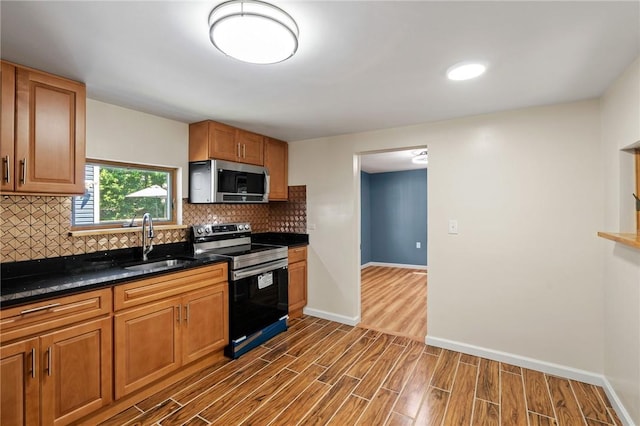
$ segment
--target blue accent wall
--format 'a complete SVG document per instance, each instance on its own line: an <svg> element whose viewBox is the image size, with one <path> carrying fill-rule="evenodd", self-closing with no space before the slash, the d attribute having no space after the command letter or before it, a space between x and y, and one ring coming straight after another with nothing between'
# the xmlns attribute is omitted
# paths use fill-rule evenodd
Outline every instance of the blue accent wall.
<svg viewBox="0 0 640 426"><path fill-rule="evenodd" d="M369 226L370 257L366 260L364 254L366 250L364 236L362 240L362 263L377 262L417 265L427 265L427 169L371 174L361 180L368 179L368 201L362 196L362 219L363 229L366 221ZM416 242L421 242L421 248L416 248ZM370 218L364 218L368 214Z"/></svg>
<svg viewBox="0 0 640 426"><path fill-rule="evenodd" d="M371 175L365 172L361 172L361 264L365 264L371 262L371 218L370 195L370 177Z"/></svg>

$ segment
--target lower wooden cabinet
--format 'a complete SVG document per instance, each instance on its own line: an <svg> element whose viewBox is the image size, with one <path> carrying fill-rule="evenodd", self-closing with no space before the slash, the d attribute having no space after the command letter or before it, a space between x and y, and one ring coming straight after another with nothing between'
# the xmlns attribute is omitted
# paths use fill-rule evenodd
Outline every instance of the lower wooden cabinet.
<svg viewBox="0 0 640 426"><path fill-rule="evenodd" d="M111 402L112 376L112 349L111 318L105 318L80 324L45 335L40 338L41 365L42 379L41 377L42 425L66 425L106 405Z"/></svg>
<svg viewBox="0 0 640 426"><path fill-rule="evenodd" d="M290 318L297 318L302 316L302 311L307 302L307 246L290 248L288 253L289 259L289 280L288 284L289 288L288 294L289 300L289 314Z"/></svg>
<svg viewBox="0 0 640 426"><path fill-rule="evenodd" d="M120 398L149 384L175 370L207 354L223 348L228 342L228 290L227 283L223 282L204 289L194 291L117 313L114 318L115 334L115 398Z"/></svg>
<svg viewBox="0 0 640 426"><path fill-rule="evenodd" d="M111 402L112 377L111 350L111 318L103 318L65 328L41 336L2 346L1 351L1 368L0 385L2 389L0 419L1 425L66 425L106 405Z"/></svg>
<svg viewBox="0 0 640 426"><path fill-rule="evenodd" d="M0 407L0 425L64 425L69 424L112 402L112 350L111 289L103 289L7 308L0 311Z"/></svg>
<svg viewBox="0 0 640 426"><path fill-rule="evenodd" d="M40 411L39 404L40 397L39 390L39 384L40 378L38 361L40 352L38 339L34 338L7 345L0 347L0 424L7 426L38 425Z"/></svg>
<svg viewBox="0 0 640 426"><path fill-rule="evenodd" d="M182 362L186 364L214 351L222 348L229 343L228 322L228 287L226 282L209 289L192 292L184 296L182 300L183 310Z"/></svg>
<svg viewBox="0 0 640 426"><path fill-rule="evenodd" d="M174 298L150 304L114 315L115 354L115 395L116 399L128 394L169 373L180 366L180 357L177 344L180 325L180 298Z"/></svg>

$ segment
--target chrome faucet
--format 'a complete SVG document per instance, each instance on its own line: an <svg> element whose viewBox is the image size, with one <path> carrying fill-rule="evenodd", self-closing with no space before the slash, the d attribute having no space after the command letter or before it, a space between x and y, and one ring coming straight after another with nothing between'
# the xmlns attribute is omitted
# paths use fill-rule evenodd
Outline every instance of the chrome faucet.
<svg viewBox="0 0 640 426"><path fill-rule="evenodd" d="M143 214L142 221L142 245L143 261L148 261L148 255L153 249L153 243L152 241L154 237L153 224L151 216L148 212ZM148 224L148 230L145 229Z"/></svg>

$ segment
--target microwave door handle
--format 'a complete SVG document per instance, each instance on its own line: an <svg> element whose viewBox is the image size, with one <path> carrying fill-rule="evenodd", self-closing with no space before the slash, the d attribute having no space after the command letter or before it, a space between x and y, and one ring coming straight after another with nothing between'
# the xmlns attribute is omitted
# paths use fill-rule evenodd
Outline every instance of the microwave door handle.
<svg viewBox="0 0 640 426"><path fill-rule="evenodd" d="M270 176L268 172L268 171L265 170L264 175L265 173L265 194L267 198L268 199L270 192Z"/></svg>

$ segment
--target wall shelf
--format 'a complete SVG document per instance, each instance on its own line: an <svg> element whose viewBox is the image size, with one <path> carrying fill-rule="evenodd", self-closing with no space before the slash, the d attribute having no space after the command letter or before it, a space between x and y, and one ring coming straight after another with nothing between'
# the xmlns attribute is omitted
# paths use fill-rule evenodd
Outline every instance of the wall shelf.
<svg viewBox="0 0 640 426"><path fill-rule="evenodd" d="M640 249L640 234L636 233L619 233L601 232L597 232L599 237L614 241L635 248Z"/></svg>

